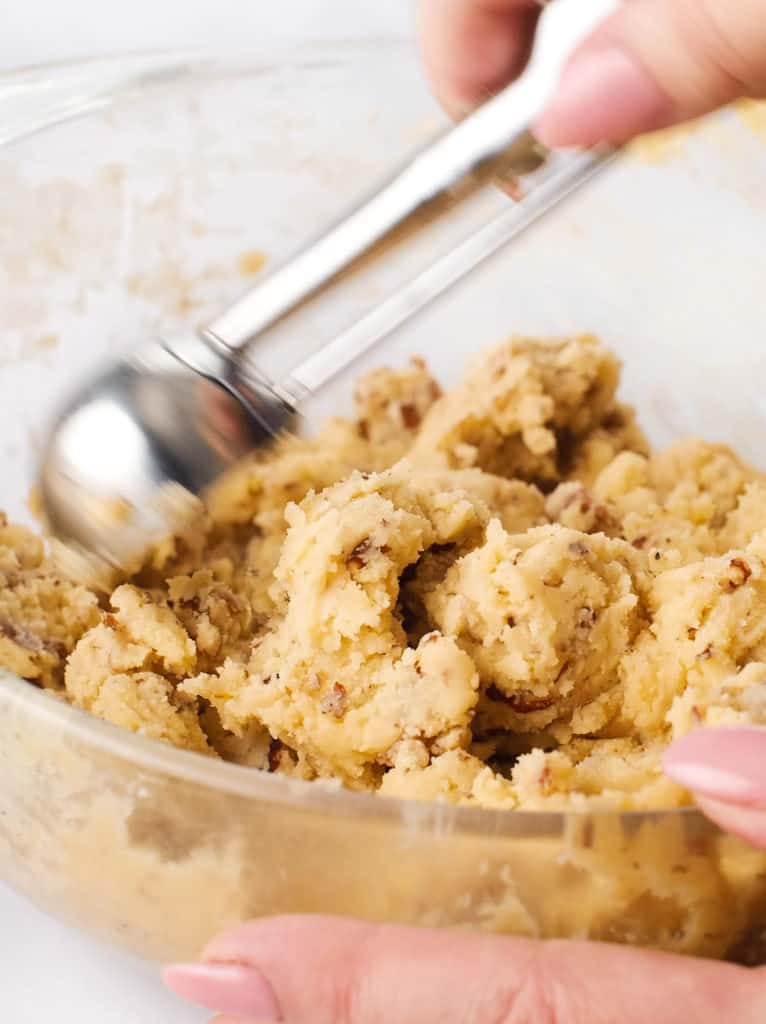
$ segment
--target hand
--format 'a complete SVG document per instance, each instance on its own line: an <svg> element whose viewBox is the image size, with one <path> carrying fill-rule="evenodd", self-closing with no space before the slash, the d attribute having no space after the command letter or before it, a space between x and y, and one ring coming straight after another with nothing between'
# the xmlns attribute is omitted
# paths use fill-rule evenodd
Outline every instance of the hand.
<svg viewBox="0 0 766 1024"><path fill-rule="evenodd" d="M582 943L544 942L451 931L409 929L319 916L269 919L242 926L212 942L202 964L167 968L165 982L179 995L208 1008L226 1011L214 1024L283 1021L287 1024L618 1024L719 1024L723 1021L752 1024L766 1020L766 971L621 947Z"/></svg>
<svg viewBox="0 0 766 1024"><path fill-rule="evenodd" d="M766 97L766 0L628 0L572 56L555 97L537 126L538 137L549 146L590 145L603 140L621 142L643 132L666 127L700 116L741 97ZM527 62L542 4L539 0L420 0L420 36L426 64L438 97L456 117L515 78Z"/></svg>
<svg viewBox="0 0 766 1024"><path fill-rule="evenodd" d="M724 1020L753 1024L766 1020L766 968L752 969L623 947L559 941L543 942L446 930L419 930L325 917L286 917L259 921L239 927L211 942L200 964L170 966L165 972L166 983L178 994L209 1009L235 1015L216 1018L216 1024L281 1021L291 1024L611 1024L677 1024L678 1020L717 1024ZM674 743L665 757L665 772L697 794L701 807L721 825L766 849L766 728L703 730Z"/></svg>

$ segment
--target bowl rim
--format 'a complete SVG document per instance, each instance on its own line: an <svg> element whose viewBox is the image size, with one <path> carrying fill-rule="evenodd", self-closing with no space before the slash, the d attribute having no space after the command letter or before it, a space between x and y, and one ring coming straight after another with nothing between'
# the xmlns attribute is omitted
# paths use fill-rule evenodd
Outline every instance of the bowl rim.
<svg viewBox="0 0 766 1024"><path fill-rule="evenodd" d="M374 793L349 790L336 780L304 780L207 757L122 728L66 702L64 699L0 668L0 709L5 704L45 725L69 742L79 743L141 768L204 788L319 815L333 815L400 823L419 831L477 834L500 837L533 838L561 835L567 827L587 820L618 819L630 830L647 823L661 824L669 819L682 819L690 833L717 835L721 830L694 807L623 811L597 807L555 811L520 809L498 809L387 797Z"/></svg>
<svg viewBox="0 0 766 1024"><path fill-rule="evenodd" d="M299 39L286 37L263 42L256 40L241 46L140 47L117 52L96 51L74 57L34 62L0 69L0 83L46 72L54 72L86 68L97 65L130 65L138 62L155 61L162 66L167 62L188 64L229 62L231 57L248 62L268 56L270 64L276 65L276 60L288 53L308 53L316 49L359 49L387 44L412 48L413 40L407 34L382 32L347 36L306 36Z"/></svg>
<svg viewBox="0 0 766 1024"><path fill-rule="evenodd" d="M560 811L498 809L387 797L374 793L353 791L332 780L307 781L210 758L130 731L102 720L0 667L0 702L37 719L69 741L77 741L132 765L206 788L318 815L334 815L402 824L413 830L529 839L561 835L568 824L603 818L622 821L628 829L672 819L680 820L694 834L717 835L722 831L694 807L651 810L617 811L606 808L576 808ZM138 87L175 84L217 69L219 77L234 77L252 72L260 62L263 71L281 71L288 56L298 66L309 66L316 53L361 54L370 47L410 48L411 42L406 36L382 35L356 38L314 39L241 48L163 49L91 57L29 65L0 72L0 104L12 105L21 97L72 73L93 72L92 89L83 91L82 79L78 79L70 102L46 107L51 97L44 91L40 118L9 137L0 138L0 150L26 136L98 110ZM107 76L105 85L100 73L124 70L125 76L115 83ZM2 95L7 86L11 96Z"/></svg>
<svg viewBox="0 0 766 1024"><path fill-rule="evenodd" d="M239 47L206 47L141 49L115 54L106 53L0 69L0 150L37 132L103 109L138 90L172 86L212 76L220 80L323 66L336 66L356 55L360 59L371 49L377 53L382 46L398 51L411 51L413 45L406 35L382 34L352 37L288 39Z"/></svg>

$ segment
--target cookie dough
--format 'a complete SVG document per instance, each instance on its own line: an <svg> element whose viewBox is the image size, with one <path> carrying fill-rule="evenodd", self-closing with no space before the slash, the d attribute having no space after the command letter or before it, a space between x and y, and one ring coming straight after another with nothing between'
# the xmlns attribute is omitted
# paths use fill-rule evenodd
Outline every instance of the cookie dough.
<svg viewBox="0 0 766 1024"><path fill-rule="evenodd" d="M58 691L63 688L65 660L86 631L97 625L101 617L96 596L83 587L71 583L60 575L53 564L46 558L42 541L27 529L13 525L0 512L0 665L35 684Z"/></svg>
<svg viewBox="0 0 766 1024"><path fill-rule="evenodd" d="M584 336L550 341L514 337L480 357L455 388L444 394L422 360L369 374L357 384L353 417L328 421L313 438L287 438L240 466L209 499L200 528L159 546L140 570L105 597L64 576L33 533L0 520L0 666L117 725L207 756L306 779L327 778L384 796L502 808L657 808L683 806L689 797L660 773L662 751L673 738L701 725L766 721L766 479L724 447L692 438L651 453L631 410L618 402L619 363L597 338Z"/></svg>

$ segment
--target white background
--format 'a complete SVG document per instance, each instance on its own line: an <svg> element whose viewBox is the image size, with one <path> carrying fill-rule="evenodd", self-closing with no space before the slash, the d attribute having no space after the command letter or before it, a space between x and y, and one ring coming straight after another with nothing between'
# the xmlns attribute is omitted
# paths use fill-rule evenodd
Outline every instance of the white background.
<svg viewBox="0 0 766 1024"><path fill-rule="evenodd" d="M130 0L130 4L103 0L6 0L0 21L0 64L2 68L104 53L175 47L246 46L248 40L354 37L411 32L411 0L229 0ZM106 949L44 916L0 885L0 1019L9 1024L199 1024L211 1015L182 1005L162 989L153 970Z"/></svg>
<svg viewBox="0 0 766 1024"><path fill-rule="evenodd" d="M244 47L248 43L274 39L359 37L377 34L400 34L410 31L413 0L238 0L131 0L127 3L116 0L6 0L0 7L0 66L28 64L99 54L161 48L224 46Z"/></svg>
<svg viewBox="0 0 766 1024"><path fill-rule="evenodd" d="M103 0L6 0L0 24L0 68L107 53L178 47L242 46L274 39L361 37L377 34L400 35L412 33L412 0L251 0L132 0L129 4ZM161 988L155 970L102 947L44 916L0 885L0 1019L11 1024L167 1024L200 1024L210 1015L179 1004ZM590 0L591 6L599 6L600 0Z"/></svg>

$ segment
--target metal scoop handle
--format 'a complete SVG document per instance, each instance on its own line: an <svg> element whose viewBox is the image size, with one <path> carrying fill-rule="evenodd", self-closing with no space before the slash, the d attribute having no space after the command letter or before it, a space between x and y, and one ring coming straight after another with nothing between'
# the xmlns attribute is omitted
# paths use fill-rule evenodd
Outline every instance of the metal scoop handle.
<svg viewBox="0 0 766 1024"><path fill-rule="evenodd" d="M207 332L210 337L230 350L238 350L312 295L395 230L422 211L431 202L472 177L481 179L506 156L506 162L527 170L543 161L548 154L518 124L518 96L512 86L489 101L414 157L385 184L325 233L209 325Z"/></svg>
<svg viewBox="0 0 766 1024"><path fill-rule="evenodd" d="M236 303L202 332L207 342L221 355L230 357L243 350L261 334L363 258L369 259L379 247L413 231L440 214L444 207L496 177L524 179L554 162L556 166L538 184L548 183L543 205L546 209L573 189L579 177L588 178L602 161L605 153L555 155L537 142L527 127L531 108L526 104L526 119L520 123L519 83L498 94L415 156L381 188ZM541 206L530 183L522 203L526 212L515 221L537 219L531 211ZM307 373L299 374L303 387L313 389L323 383L323 379L310 380ZM340 338L331 344L337 360ZM554 182L561 182L560 192Z"/></svg>
<svg viewBox="0 0 766 1024"><path fill-rule="evenodd" d="M294 407L346 369L360 356L391 333L550 211L614 159L616 151L605 148L578 153L555 154L524 183L529 190L519 200L401 288L395 293L292 370L284 382L271 386L281 399Z"/></svg>

